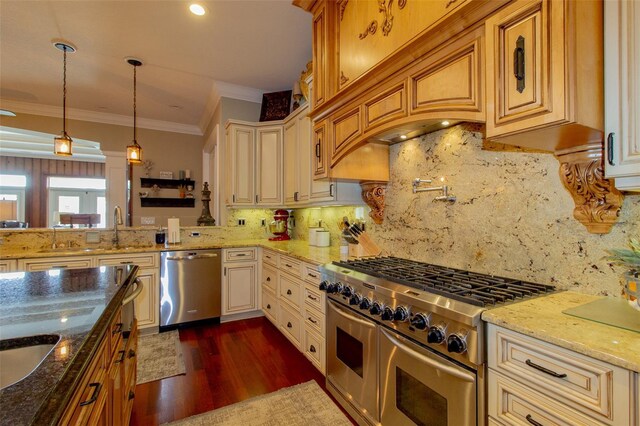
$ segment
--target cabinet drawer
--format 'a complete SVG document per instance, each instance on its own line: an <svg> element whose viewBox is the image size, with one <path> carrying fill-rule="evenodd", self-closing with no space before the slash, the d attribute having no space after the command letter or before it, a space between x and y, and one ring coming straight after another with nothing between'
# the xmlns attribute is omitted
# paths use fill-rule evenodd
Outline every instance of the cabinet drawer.
<svg viewBox="0 0 640 426"><path fill-rule="evenodd" d="M262 274L262 286L271 289L275 293L277 290L277 284L278 274L276 269L272 267L267 265L263 265Z"/></svg>
<svg viewBox="0 0 640 426"><path fill-rule="evenodd" d="M275 252L269 250L263 249L262 256L262 260L263 264L269 264L273 266L277 267L278 263L278 257L279 255Z"/></svg>
<svg viewBox="0 0 640 426"><path fill-rule="evenodd" d="M320 283L321 279L321 275L318 269L318 266L305 263L302 266L303 279L310 284L314 284L317 289Z"/></svg>
<svg viewBox="0 0 640 426"><path fill-rule="evenodd" d="M521 384L502 375L489 370L488 381L489 405L488 412L489 416L494 418L507 425L533 425L538 424L549 426L602 425L602 423L586 416Z"/></svg>
<svg viewBox="0 0 640 426"><path fill-rule="evenodd" d="M325 371L325 340L314 333L307 330L305 330L304 339L304 354L324 375Z"/></svg>
<svg viewBox="0 0 640 426"><path fill-rule="evenodd" d="M60 258L23 259L18 260L18 270L21 271L31 272L38 271L46 271L52 269L70 269L89 268L93 267L93 257L62 257Z"/></svg>
<svg viewBox="0 0 640 426"><path fill-rule="evenodd" d="M326 295L325 293L320 291L317 286L312 285L307 283L304 289L304 300L305 304L315 309L324 314L325 313Z"/></svg>
<svg viewBox="0 0 640 426"><path fill-rule="evenodd" d="M288 337L295 346L299 349L301 348L302 324L300 316L296 313L287 308L285 304L279 304L279 313L278 320L280 328L284 334Z"/></svg>
<svg viewBox="0 0 640 426"><path fill-rule="evenodd" d="M286 300L294 306L294 307L299 309L301 305L301 286L300 281L294 278L290 277L285 274L280 274L279 298Z"/></svg>
<svg viewBox="0 0 640 426"><path fill-rule="evenodd" d="M304 318L305 328L313 331L323 338L325 335L325 315L317 310L310 308L306 304Z"/></svg>
<svg viewBox="0 0 640 426"><path fill-rule="evenodd" d="M488 366L496 371L519 381L556 400L575 405L577 409L608 423L624 424L628 422L630 408L629 404L628 389L631 373L626 370L544 342L489 324L488 343ZM621 421L626 418L626 422Z"/></svg>
<svg viewBox="0 0 640 426"><path fill-rule="evenodd" d="M301 278L301 262L298 260L289 256L281 255L280 258L280 270L284 271L296 277L297 278Z"/></svg>
<svg viewBox="0 0 640 426"><path fill-rule="evenodd" d="M224 261L228 262L249 261L253 261L257 259L256 248L234 248L230 249L224 249Z"/></svg>
<svg viewBox="0 0 640 426"><path fill-rule="evenodd" d="M154 268L159 266L159 257L157 253L143 253L145 254L127 255L115 255L101 256L97 257L97 266L116 266L129 264L133 264L137 265L141 268Z"/></svg>
<svg viewBox="0 0 640 426"><path fill-rule="evenodd" d="M267 287L263 287L262 294L262 310L266 317L273 323L277 325L277 309L278 303L275 294L271 292Z"/></svg>

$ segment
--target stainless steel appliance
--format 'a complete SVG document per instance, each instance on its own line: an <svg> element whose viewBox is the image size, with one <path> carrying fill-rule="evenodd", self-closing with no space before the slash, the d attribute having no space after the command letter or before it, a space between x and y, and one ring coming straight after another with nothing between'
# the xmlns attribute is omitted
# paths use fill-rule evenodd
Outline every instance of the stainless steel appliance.
<svg viewBox="0 0 640 426"><path fill-rule="evenodd" d="M360 424L455 426L472 426L482 424L485 412L484 353L484 333L480 317L485 306L506 303L554 291L552 286L493 276L391 257L336 262L321 267L323 280L319 288L328 292L327 337L327 388Z"/></svg>
<svg viewBox="0 0 640 426"><path fill-rule="evenodd" d="M179 324L208 319L219 320L221 313L221 249L209 250L174 251L162 252L161 257L160 320L160 329L174 328Z"/></svg>

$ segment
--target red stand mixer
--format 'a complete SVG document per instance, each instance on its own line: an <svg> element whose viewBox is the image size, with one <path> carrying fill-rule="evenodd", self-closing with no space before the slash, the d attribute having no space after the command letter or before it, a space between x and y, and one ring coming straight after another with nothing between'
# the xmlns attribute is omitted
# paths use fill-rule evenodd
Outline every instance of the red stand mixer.
<svg viewBox="0 0 640 426"><path fill-rule="evenodd" d="M274 221L270 223L269 228L270 232L274 234L274 237L269 238L270 241L283 241L290 240L288 233L288 222L289 214L287 210L279 209L275 211L274 217Z"/></svg>

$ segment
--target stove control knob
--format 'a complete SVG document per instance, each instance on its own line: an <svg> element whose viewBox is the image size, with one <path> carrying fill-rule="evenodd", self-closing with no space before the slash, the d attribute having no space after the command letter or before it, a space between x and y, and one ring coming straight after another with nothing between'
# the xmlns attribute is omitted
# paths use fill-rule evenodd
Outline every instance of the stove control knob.
<svg viewBox="0 0 640 426"><path fill-rule="evenodd" d="M359 308L363 310L368 310L371 306L371 302L369 298L365 297L363 297L359 305Z"/></svg>
<svg viewBox="0 0 640 426"><path fill-rule="evenodd" d="M375 301L372 305L369 311L371 315L379 315L381 314L383 309L383 305L381 302Z"/></svg>
<svg viewBox="0 0 640 426"><path fill-rule="evenodd" d="M442 343L445 339L445 332L442 326L431 326L428 331L427 340L428 343L433 343L438 344Z"/></svg>
<svg viewBox="0 0 640 426"><path fill-rule="evenodd" d="M393 317L394 320L400 322L406 322L409 317L409 311L406 307L402 306L398 306L395 310Z"/></svg>
<svg viewBox="0 0 640 426"><path fill-rule="evenodd" d="M323 291L327 291L327 286L328 288L329 283L326 279L319 284L319 290Z"/></svg>
<svg viewBox="0 0 640 426"><path fill-rule="evenodd" d="M455 333L448 336L447 341L447 351L454 353L462 353L466 351L467 347L465 337L457 333Z"/></svg>
<svg viewBox="0 0 640 426"><path fill-rule="evenodd" d="M345 297L349 297L354 294L354 288L348 285L345 285L342 291L341 290L341 294L345 296Z"/></svg>
<svg viewBox="0 0 640 426"><path fill-rule="evenodd" d="M394 319L394 311L392 308L388 307L384 307L382 311L381 316L382 320L387 321L393 321Z"/></svg>
<svg viewBox="0 0 640 426"><path fill-rule="evenodd" d="M350 297L349 301L349 305L356 306L361 304L363 300L361 295L357 293L355 293Z"/></svg>
<svg viewBox="0 0 640 426"><path fill-rule="evenodd" d="M422 313L418 313L412 317L410 322L412 326L418 330L426 330L428 326L429 322L428 316Z"/></svg>
<svg viewBox="0 0 640 426"><path fill-rule="evenodd" d="M327 288L327 293L334 294L338 294L342 292L343 287L342 283L338 282L337 283L333 283L328 285Z"/></svg>

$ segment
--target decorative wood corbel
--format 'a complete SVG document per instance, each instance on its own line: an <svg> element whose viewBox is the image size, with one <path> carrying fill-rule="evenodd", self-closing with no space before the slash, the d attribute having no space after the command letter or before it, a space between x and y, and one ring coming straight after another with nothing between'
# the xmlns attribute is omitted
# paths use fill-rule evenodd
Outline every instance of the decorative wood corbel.
<svg viewBox="0 0 640 426"><path fill-rule="evenodd" d="M612 181L604 178L603 155L603 142L596 142L572 148L556 151L555 155L560 162L560 177L564 185L570 193L575 202L574 217L584 225L590 233L601 234L610 232L612 226L617 222L624 197L622 193L615 188Z"/></svg>
<svg viewBox="0 0 640 426"><path fill-rule="evenodd" d="M371 209L369 215L376 224L382 224L384 219L385 197L387 182L375 181L361 181L360 185L362 189L362 198Z"/></svg>

